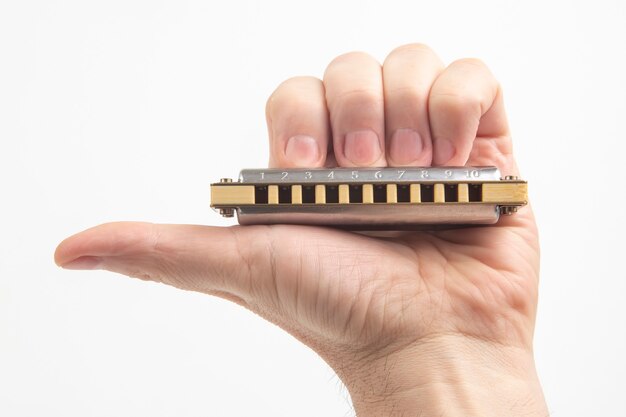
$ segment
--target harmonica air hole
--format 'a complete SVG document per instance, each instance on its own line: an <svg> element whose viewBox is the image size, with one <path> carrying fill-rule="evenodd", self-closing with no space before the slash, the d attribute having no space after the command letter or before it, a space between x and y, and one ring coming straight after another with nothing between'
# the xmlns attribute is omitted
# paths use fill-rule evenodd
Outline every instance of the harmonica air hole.
<svg viewBox="0 0 626 417"><path fill-rule="evenodd" d="M338 203L339 201L339 191L338 186L334 185L330 185L326 186L326 203Z"/></svg>
<svg viewBox="0 0 626 417"><path fill-rule="evenodd" d="M280 204L291 204L292 200L291 186L279 186L278 199Z"/></svg>
<svg viewBox="0 0 626 417"><path fill-rule="evenodd" d="M315 202L315 187L311 185L303 185L302 188L302 202L305 204L314 204Z"/></svg>
<svg viewBox="0 0 626 417"><path fill-rule="evenodd" d="M405 185L398 185L397 188L397 202L400 203L406 203L410 202L410 189L409 185L403 184Z"/></svg>
<svg viewBox="0 0 626 417"><path fill-rule="evenodd" d="M374 203L386 203L387 201L387 189L385 184L377 184L379 185L374 185L373 190Z"/></svg>
<svg viewBox="0 0 626 417"><path fill-rule="evenodd" d="M263 185L259 186L255 186L255 204L267 204L268 202L268 190L267 186Z"/></svg>
<svg viewBox="0 0 626 417"><path fill-rule="evenodd" d="M469 202L481 202L482 200L482 184L469 184Z"/></svg>
<svg viewBox="0 0 626 417"><path fill-rule="evenodd" d="M445 197L445 201L448 202L458 202L458 185L456 184L446 184L444 188Z"/></svg>
<svg viewBox="0 0 626 417"><path fill-rule="evenodd" d="M362 185L350 185L349 190L349 199L350 203L362 203L363 201L363 189Z"/></svg>
<svg viewBox="0 0 626 417"><path fill-rule="evenodd" d="M420 192L421 202L434 202L434 189L432 185L424 184L420 184Z"/></svg>

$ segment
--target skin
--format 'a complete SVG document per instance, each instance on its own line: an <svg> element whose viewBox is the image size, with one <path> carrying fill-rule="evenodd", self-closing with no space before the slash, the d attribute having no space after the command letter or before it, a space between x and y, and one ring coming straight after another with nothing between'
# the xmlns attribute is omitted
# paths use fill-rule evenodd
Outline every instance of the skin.
<svg viewBox="0 0 626 417"><path fill-rule="evenodd" d="M442 231L404 232L370 235L316 227L279 225L218 228L202 226L135 223L109 223L89 229L62 241L55 253L56 264L69 269L102 269L229 299L272 321L315 350L332 366L349 390L358 416L504 416L544 416L548 414L534 366L532 344L537 301L539 254L537 230L531 209L528 205L512 216L501 218L498 225ZM445 66L428 46L413 43L392 50L382 65L366 53L356 52L339 56L328 65L323 78L297 77L282 82L270 97L266 107L272 167L432 166L496 165L504 175L518 175L500 85L481 60L462 59Z"/></svg>

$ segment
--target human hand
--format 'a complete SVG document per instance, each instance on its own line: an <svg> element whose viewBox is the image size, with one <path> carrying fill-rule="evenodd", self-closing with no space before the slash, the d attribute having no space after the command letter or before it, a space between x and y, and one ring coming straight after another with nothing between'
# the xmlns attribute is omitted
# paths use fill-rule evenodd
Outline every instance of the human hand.
<svg viewBox="0 0 626 417"><path fill-rule="evenodd" d="M539 251L536 226L530 207L524 207L515 215L502 218L497 225L432 232L403 232L381 238L326 228L288 225L216 227L115 222L90 229L62 241L55 254L56 263L68 269L104 269L229 299L274 322L319 353L345 382L359 416L412 415L512 416L519 415L548 415L534 367L532 344L537 298ZM458 60L446 67L430 48L413 43L393 50L382 65L364 53L350 53L335 58L326 69L323 81L312 77L296 77L283 82L269 98L266 109L270 142L270 165L276 167L368 166L495 165L506 175L517 175L500 86L484 64L474 59Z"/></svg>

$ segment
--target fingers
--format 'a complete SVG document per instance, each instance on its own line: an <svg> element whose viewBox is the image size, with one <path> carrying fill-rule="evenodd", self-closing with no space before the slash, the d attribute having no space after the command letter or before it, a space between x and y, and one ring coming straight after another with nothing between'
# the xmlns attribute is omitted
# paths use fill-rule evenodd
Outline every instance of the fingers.
<svg viewBox="0 0 626 417"><path fill-rule="evenodd" d="M431 49L421 44L408 44L400 47L392 51L385 60L383 67L385 110L385 121L387 152L387 160L390 166L430 166L432 159L432 146L428 115L428 98L431 86L437 77L444 69L443 63Z"/></svg>
<svg viewBox="0 0 626 417"><path fill-rule="evenodd" d="M147 223L121 222L101 225L77 234L63 241L55 251L55 262L66 269L103 269L142 279L166 283L183 289L205 292L243 303L248 296L252 277L271 277L270 251L270 239L264 239L263 227L230 228L178 225L159 225Z"/></svg>
<svg viewBox="0 0 626 417"><path fill-rule="evenodd" d="M325 165L330 132L327 108L326 110L324 87L322 81L313 77L296 77L283 82L269 98L266 107L266 114L270 143L270 167L320 167Z"/></svg>
<svg viewBox="0 0 626 417"><path fill-rule="evenodd" d="M432 86L429 98L429 117L434 149L433 161L434 165L464 165L468 162L476 135L493 137L508 136L508 127L500 90L499 84L486 66L480 61L473 59L463 59L453 63L441 73Z"/></svg>
<svg viewBox="0 0 626 417"><path fill-rule="evenodd" d="M411 43L389 53L382 68L371 56L358 52L341 55L330 63L325 72L324 81L310 77L299 77L288 80L277 89L268 102L267 113L271 150L270 165L284 167L359 166L454 165L496 165L509 174L516 174L515 164L512 157L508 126L499 84L485 65L476 59L460 59L444 69L441 61L427 46Z"/></svg>
<svg viewBox="0 0 626 417"><path fill-rule="evenodd" d="M324 83L326 91L326 100L329 112L333 139L334 154L339 166L386 166L385 152L384 103L383 84L380 64L373 58L365 53L353 52L335 58L328 66L324 75Z"/></svg>

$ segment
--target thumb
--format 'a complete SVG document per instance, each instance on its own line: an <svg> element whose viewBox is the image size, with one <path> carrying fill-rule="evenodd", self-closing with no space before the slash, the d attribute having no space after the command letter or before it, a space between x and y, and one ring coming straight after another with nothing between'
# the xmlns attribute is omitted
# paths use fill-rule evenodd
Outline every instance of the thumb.
<svg viewBox="0 0 626 417"><path fill-rule="evenodd" d="M240 228L236 226L227 228L185 225L165 225L130 222L119 222L100 225L72 236L60 243L55 252L55 262L65 269L103 269L146 280L160 282L183 289L213 294L247 306L252 279L266 281L272 274L272 246L269 228L264 226Z"/></svg>

